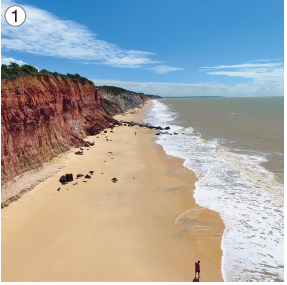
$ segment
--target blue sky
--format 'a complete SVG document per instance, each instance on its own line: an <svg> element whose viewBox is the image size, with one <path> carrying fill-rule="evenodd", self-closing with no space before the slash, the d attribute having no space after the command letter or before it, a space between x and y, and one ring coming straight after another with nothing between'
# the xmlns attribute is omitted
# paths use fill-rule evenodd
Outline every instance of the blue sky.
<svg viewBox="0 0 287 285"><path fill-rule="evenodd" d="M165 96L211 95L234 96L283 96L284 28L284 0L256 0L144 0L85 0L81 1L69 0L48 1L36 0L18 1L2 0L2 30L1 55L2 63L13 61L32 65L38 68L63 73L77 73L94 81L96 85L113 85L144 93ZM27 16L26 22L21 27L10 27L4 19L5 10L12 5L20 5L25 9Z"/></svg>

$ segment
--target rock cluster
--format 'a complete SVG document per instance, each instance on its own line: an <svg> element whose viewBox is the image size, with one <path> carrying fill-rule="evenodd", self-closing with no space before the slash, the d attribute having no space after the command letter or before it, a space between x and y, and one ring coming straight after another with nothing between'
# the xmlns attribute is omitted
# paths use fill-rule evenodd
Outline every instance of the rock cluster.
<svg viewBox="0 0 287 285"><path fill-rule="evenodd" d="M62 176L61 176L59 181L63 184L65 184L69 182L73 181L73 174L66 174Z"/></svg>
<svg viewBox="0 0 287 285"><path fill-rule="evenodd" d="M67 184L68 182L72 182L73 180L73 175L72 173L70 174L66 174L61 176L59 180L59 182L63 185ZM91 175L93 175L94 171L89 171L89 174L84 175L82 174L77 174L76 180L77 179L78 179L84 176L84 178L89 179L91 179ZM77 182L72 184L74 185L73 186L77 185L79 183ZM59 191L60 191L61 188L60 187L56 190ZM86 181L81 181L84 182L88 182ZM67 189L68 191L68 188Z"/></svg>

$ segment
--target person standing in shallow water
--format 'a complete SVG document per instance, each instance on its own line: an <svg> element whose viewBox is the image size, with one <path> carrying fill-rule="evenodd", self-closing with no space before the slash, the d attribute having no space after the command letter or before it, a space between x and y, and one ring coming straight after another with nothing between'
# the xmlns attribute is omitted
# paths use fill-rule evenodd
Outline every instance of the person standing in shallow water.
<svg viewBox="0 0 287 285"><path fill-rule="evenodd" d="M200 276L200 261L199 261L195 263L195 279L197 274L198 272L198 278L202 278Z"/></svg>

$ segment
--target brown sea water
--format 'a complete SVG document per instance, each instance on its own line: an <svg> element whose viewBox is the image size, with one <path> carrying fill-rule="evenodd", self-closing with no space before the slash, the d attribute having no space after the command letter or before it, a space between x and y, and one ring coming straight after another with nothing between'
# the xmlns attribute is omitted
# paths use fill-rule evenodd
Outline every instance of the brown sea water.
<svg viewBox="0 0 287 285"><path fill-rule="evenodd" d="M284 103L283 97L239 98L186 98L154 100L153 105L147 112L145 121L165 127L170 126L169 134L161 135L156 142L162 145L167 154L185 159L184 166L194 171L199 179L197 183L194 196L197 203L202 206L218 212L226 225L222 241L223 256L222 261L222 272L225 281L272 281L284 279L284 197L283 193L284 135L283 129Z"/></svg>
<svg viewBox="0 0 287 285"><path fill-rule="evenodd" d="M221 144L234 150L254 152L260 153L266 155L268 161L262 162L262 166L276 175L275 179L282 183L284 180L284 173L283 169L284 165L284 102L283 97L238 98L223 98L205 98L175 99L164 99L163 102L179 113L175 122L184 127L192 127L201 134L203 138L208 140L216 138L221 139Z"/></svg>

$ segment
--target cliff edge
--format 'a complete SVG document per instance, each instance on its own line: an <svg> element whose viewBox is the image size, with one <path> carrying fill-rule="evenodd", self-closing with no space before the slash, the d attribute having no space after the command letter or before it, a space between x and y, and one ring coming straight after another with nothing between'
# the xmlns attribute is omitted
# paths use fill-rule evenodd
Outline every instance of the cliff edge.
<svg viewBox="0 0 287 285"><path fill-rule="evenodd" d="M103 102L98 90L93 84L87 81L83 82L49 75L31 75L17 78L13 80L2 80L1 85L1 136L1 170L2 174L1 185L12 179L16 176L26 171L42 166L44 162L51 160L55 156L66 151L72 146L77 147L84 145L83 138L89 135L94 135L117 121L109 117L103 109Z"/></svg>

